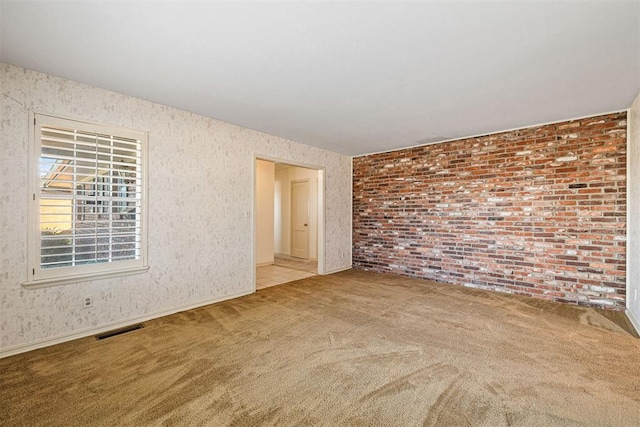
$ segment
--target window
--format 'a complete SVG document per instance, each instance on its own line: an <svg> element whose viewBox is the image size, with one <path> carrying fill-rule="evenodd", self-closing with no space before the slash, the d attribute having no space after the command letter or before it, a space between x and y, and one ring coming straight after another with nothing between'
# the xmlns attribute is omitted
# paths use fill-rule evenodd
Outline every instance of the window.
<svg viewBox="0 0 640 427"><path fill-rule="evenodd" d="M146 199L145 158L147 138L146 133L42 115L33 114L33 142L30 154L31 168L29 267L27 287L45 286L146 271Z"/></svg>

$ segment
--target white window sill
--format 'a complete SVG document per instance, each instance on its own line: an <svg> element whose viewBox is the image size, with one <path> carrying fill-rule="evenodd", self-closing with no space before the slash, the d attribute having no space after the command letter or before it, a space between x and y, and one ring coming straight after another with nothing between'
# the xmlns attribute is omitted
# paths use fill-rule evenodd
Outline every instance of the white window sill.
<svg viewBox="0 0 640 427"><path fill-rule="evenodd" d="M21 285L27 289L35 289L62 285L89 281L93 280L117 277L140 274L149 270L149 266L106 271L80 275L41 279L23 282Z"/></svg>

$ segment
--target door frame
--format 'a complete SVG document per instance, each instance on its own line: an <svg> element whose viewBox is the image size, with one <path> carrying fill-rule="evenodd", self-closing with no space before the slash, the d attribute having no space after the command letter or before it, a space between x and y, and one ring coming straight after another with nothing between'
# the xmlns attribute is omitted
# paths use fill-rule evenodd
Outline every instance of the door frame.
<svg viewBox="0 0 640 427"><path fill-rule="evenodd" d="M256 288L256 266L255 266L257 246L256 241L256 228L257 195L256 188L257 160L263 160L277 163L281 163L303 168L312 169L318 171L317 210L317 267L318 275L326 275L325 258L326 236L325 232L326 218L326 209L325 205L326 195L326 187L325 182L326 172L326 168L322 166L309 164L288 159L265 155L254 152L252 158L252 182L251 186L252 202L252 212L245 212L245 217L252 218L252 232L251 236L252 248L251 256L253 292Z"/></svg>
<svg viewBox="0 0 640 427"><path fill-rule="evenodd" d="M290 206L290 210L289 215L290 219L290 243L289 241L290 252L292 252L293 246L294 235L293 206L293 187L295 183L307 183L307 226L310 222L310 198L311 192L309 179L297 179L290 181L289 195L289 200L291 201ZM309 259L310 247L309 248L310 243L309 228L307 227L307 241L306 247L307 255L307 260Z"/></svg>

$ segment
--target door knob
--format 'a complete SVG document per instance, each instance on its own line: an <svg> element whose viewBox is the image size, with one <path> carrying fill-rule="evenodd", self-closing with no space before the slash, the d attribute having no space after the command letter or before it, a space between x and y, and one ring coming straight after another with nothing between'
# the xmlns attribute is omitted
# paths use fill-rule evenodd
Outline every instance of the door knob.
<svg viewBox="0 0 640 427"><path fill-rule="evenodd" d="M305 223L304 225L306 228L307 224L307 223Z"/></svg>

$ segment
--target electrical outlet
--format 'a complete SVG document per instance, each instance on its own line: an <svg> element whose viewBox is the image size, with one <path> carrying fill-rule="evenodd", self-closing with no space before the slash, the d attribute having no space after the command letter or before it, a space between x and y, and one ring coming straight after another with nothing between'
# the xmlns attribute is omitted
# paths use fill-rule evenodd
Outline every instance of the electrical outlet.
<svg viewBox="0 0 640 427"><path fill-rule="evenodd" d="M83 299L83 308L89 308L93 307L93 300L91 296L88 296Z"/></svg>

